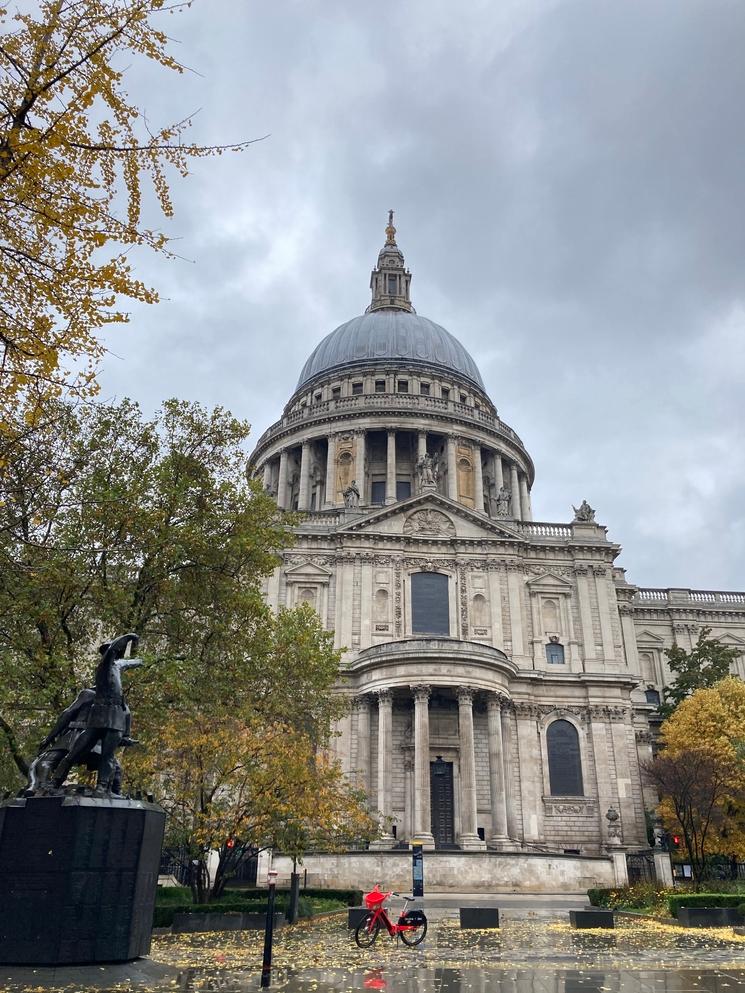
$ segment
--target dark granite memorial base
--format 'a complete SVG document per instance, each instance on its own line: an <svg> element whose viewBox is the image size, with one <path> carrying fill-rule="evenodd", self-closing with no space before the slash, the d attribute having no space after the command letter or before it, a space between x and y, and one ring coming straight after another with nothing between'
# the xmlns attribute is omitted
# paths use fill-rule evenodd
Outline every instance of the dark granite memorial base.
<svg viewBox="0 0 745 993"><path fill-rule="evenodd" d="M499 910L496 908L459 907L460 925L461 929L494 929L500 927L499 920Z"/></svg>
<svg viewBox="0 0 745 993"><path fill-rule="evenodd" d="M742 923L742 918L737 908L709 908L703 907L689 908L683 907L678 910L677 918L680 924L686 927L700 927L704 928L734 926Z"/></svg>
<svg viewBox="0 0 745 993"><path fill-rule="evenodd" d="M365 907L352 907L348 909L348 928L351 930L356 930L357 926L363 921L370 911Z"/></svg>
<svg viewBox="0 0 745 993"><path fill-rule="evenodd" d="M56 795L10 799L0 805L0 964L55 965L127 961L147 954L150 948L151 931L165 816L160 806L144 801L61 793Z"/></svg>
<svg viewBox="0 0 745 993"><path fill-rule="evenodd" d="M612 929L615 927L614 920L614 915L612 910L597 908L593 908L588 910L571 910L569 913L571 927L581 929L603 928Z"/></svg>

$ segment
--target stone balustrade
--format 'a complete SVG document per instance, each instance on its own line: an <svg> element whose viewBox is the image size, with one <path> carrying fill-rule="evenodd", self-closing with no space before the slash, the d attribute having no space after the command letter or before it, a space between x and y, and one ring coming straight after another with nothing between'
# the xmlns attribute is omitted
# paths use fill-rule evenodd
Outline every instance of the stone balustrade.
<svg viewBox="0 0 745 993"><path fill-rule="evenodd" d="M260 451L265 444L291 427L325 421L335 414L374 413L378 411L387 413L428 412L442 416L449 415L461 420L481 425L503 436L524 449L523 442L513 429L486 410L451 400L425 396L394 393L381 393L344 397L314 403L289 412L264 432L257 443L255 454Z"/></svg>
<svg viewBox="0 0 745 993"><path fill-rule="evenodd" d="M674 588L639 588L635 596L636 601L641 605L655 606L660 605L667 605L678 606L685 605L716 604L728 606L741 606L745 609L745 593L738 592L708 591Z"/></svg>

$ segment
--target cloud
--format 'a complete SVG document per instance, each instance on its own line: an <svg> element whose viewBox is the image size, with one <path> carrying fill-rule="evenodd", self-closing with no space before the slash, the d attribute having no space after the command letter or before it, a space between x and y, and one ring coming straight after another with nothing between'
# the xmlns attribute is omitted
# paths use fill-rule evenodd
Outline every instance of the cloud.
<svg viewBox="0 0 745 993"><path fill-rule="evenodd" d="M417 0L389 9L330 0L248 5L209 0L168 21L182 60L200 73L165 81L137 68L128 81L155 120L175 119L200 106L193 138L207 142L271 135L244 153L197 163L192 178L174 181L176 216L167 226L186 261L166 265L141 254L137 270L163 290L159 307L135 309L132 325L113 334L103 381L106 394L135 395L147 409L173 394L227 406L252 422L257 436L279 416L308 353L324 335L366 307L368 275L381 244L387 208L396 207L399 242L414 273L412 294L417 310L449 328L473 354L502 417L521 434L537 466L533 510L544 520L568 520L571 504L587 497L624 551L620 561L640 585L745 589L745 464L742 456L745 278L744 28L745 6L726 2L634 0L614 5L588 0L461 4L457 14L443 0Z"/></svg>

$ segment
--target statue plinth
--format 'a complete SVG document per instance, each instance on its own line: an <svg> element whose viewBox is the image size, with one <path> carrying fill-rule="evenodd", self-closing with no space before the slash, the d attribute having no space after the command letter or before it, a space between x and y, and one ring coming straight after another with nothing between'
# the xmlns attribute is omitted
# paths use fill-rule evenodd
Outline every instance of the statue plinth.
<svg viewBox="0 0 745 993"><path fill-rule="evenodd" d="M149 953L165 816L164 811L154 803L115 796L100 797L62 792L11 799L0 803L0 965L64 965L128 961Z"/></svg>

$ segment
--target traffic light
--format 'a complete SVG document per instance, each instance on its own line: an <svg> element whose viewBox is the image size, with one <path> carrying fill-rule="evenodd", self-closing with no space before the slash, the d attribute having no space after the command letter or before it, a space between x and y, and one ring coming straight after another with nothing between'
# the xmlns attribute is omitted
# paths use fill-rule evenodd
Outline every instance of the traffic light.
<svg viewBox="0 0 745 993"><path fill-rule="evenodd" d="M681 839L679 835L673 834L671 839L672 843L674 849L678 849L680 847Z"/></svg>
<svg viewBox="0 0 745 993"><path fill-rule="evenodd" d="M231 849L235 847L235 839L231 837L227 839L226 844L227 849Z"/></svg>

